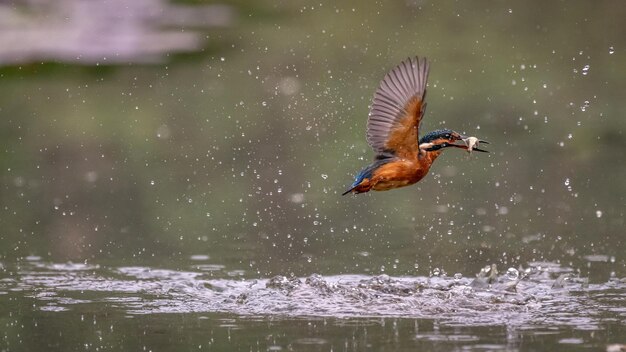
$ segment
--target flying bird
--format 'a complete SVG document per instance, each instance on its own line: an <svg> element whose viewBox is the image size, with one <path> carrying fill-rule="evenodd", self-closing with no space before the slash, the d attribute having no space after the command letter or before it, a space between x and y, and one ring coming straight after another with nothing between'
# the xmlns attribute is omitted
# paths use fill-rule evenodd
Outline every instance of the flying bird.
<svg viewBox="0 0 626 352"><path fill-rule="evenodd" d="M394 68L384 77L375 93L367 122L367 142L373 148L375 155L374 162L358 173L349 189L342 194L367 192L371 190L383 191L406 186L416 183L426 176L435 159L447 148L459 148L468 151L489 152L478 147L480 143L488 144L488 142L474 137L468 137L449 129L442 129L430 132L419 138L419 126L425 112L426 87L429 71L429 62L424 58L413 57L407 59Z"/></svg>

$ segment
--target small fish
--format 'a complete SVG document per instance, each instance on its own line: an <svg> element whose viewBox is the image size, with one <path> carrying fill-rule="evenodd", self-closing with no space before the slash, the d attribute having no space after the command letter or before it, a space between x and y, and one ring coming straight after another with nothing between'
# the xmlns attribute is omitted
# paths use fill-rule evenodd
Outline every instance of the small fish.
<svg viewBox="0 0 626 352"><path fill-rule="evenodd" d="M480 143L481 142L485 144L489 144L489 142L482 140L481 140L476 137L471 136L464 139L463 140L467 147L467 152L470 153L474 150L480 151L484 151L480 149L478 147Z"/></svg>

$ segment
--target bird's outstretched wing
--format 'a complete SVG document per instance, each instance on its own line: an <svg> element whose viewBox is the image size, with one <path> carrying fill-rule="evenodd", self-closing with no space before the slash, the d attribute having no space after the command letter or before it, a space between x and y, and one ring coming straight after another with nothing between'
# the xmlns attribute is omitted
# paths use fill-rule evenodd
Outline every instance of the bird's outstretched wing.
<svg viewBox="0 0 626 352"><path fill-rule="evenodd" d="M377 154L391 153L399 157L408 157L415 154L418 148L418 128L426 106L424 101L429 67L427 60L414 57L405 60L387 74L381 82L374 96L367 124L367 141Z"/></svg>

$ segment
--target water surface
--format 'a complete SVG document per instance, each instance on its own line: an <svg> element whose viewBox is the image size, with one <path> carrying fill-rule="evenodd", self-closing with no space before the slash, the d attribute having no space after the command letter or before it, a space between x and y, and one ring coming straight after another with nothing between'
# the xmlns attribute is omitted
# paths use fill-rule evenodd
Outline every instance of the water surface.
<svg viewBox="0 0 626 352"><path fill-rule="evenodd" d="M596 284L577 276L572 269L551 263L534 263L524 269L509 268L505 273L498 273L496 266L486 266L478 275L462 276L403 277L352 275L321 276L316 274L305 278L278 276L265 279L216 278L205 270L172 270L144 267L101 267L96 265L47 263L32 259L17 266L5 269L6 274L0 284L0 297L5 303L7 333L4 341L8 349L66 346L73 348L81 345L105 349L121 344L126 348L144 348L158 350L177 348L217 349L288 350L376 350L382 348L412 348L476 350L511 350L536 348L562 350L608 345L626 332L626 279L614 279ZM82 333L65 336L66 329L79 329ZM19 334L25 323L31 327Z"/></svg>

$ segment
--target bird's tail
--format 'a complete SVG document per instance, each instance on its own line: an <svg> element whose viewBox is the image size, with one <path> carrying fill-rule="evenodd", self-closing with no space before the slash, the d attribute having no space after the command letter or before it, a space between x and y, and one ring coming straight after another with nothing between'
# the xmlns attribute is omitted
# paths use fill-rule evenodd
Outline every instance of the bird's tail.
<svg viewBox="0 0 626 352"><path fill-rule="evenodd" d="M342 194L343 197L345 195L352 192L358 185L353 187L352 187L343 193Z"/></svg>

